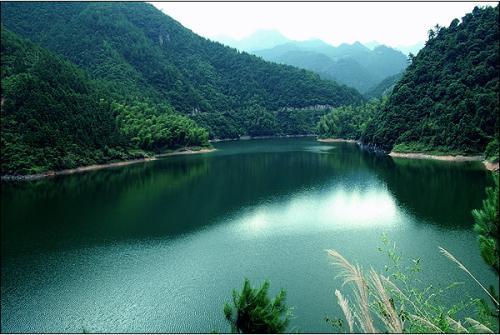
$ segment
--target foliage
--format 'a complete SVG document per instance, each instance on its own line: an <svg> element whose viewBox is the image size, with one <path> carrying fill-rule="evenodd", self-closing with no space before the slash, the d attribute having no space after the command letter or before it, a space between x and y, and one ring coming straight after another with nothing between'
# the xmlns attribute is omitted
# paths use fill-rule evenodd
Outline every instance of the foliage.
<svg viewBox="0 0 500 335"><path fill-rule="evenodd" d="M485 158L490 161L493 162L498 162L499 160L499 150L500 150L499 146L499 142L498 137L499 139L499 133L495 134L494 139L486 146L485 153Z"/></svg>
<svg viewBox="0 0 500 335"><path fill-rule="evenodd" d="M478 238L481 255L485 262L495 270L498 275L499 273L499 255L500 251L499 234L499 179L498 174L494 174L495 185L494 189L490 187L486 189L486 198L482 204L482 208L473 210L472 213L475 221L474 230L478 234Z"/></svg>
<svg viewBox="0 0 500 335"><path fill-rule="evenodd" d="M327 107L313 108L282 108L276 111L270 111L256 104L234 111L207 113L198 113L191 116L198 124L208 130L211 138L219 139L230 138L238 138L245 135L254 136L287 135L296 135L315 134L317 130L316 125L322 115L327 113L329 109Z"/></svg>
<svg viewBox="0 0 500 335"><path fill-rule="evenodd" d="M58 170L125 159L143 157L145 153L137 149L141 149L158 152L165 149L183 146L208 146L208 133L187 117L177 114L170 106L154 107L151 103L131 101L126 105L113 102L114 98L125 102L132 99L123 98L113 93L106 96L103 92L110 92L98 81L93 80L81 69L60 57L20 37L2 27L1 46L2 107L1 112L1 174L23 174L38 173L50 170Z"/></svg>
<svg viewBox="0 0 500 335"><path fill-rule="evenodd" d="M133 105L124 105L115 103L111 106L117 114L117 120L120 131L125 137L130 138L133 145L145 150L150 150L158 153L170 148L174 148L184 146L208 146L208 133L205 129L198 127L194 121L182 115L176 114L171 107L167 106L155 107L151 106L146 103L137 103Z"/></svg>
<svg viewBox="0 0 500 335"><path fill-rule="evenodd" d="M2 27L1 42L1 63L2 97L1 120L1 173L35 173L50 169L61 169L104 162L115 159L126 159L128 155L123 148L124 143L115 126L115 113L99 93L99 88L85 73L69 62L16 36Z"/></svg>
<svg viewBox="0 0 500 335"><path fill-rule="evenodd" d="M284 333L289 323L290 311L285 305L285 291L281 290L273 300L268 297L269 282L266 280L260 288L252 288L248 279L245 279L242 291L240 293L233 289L233 306L227 303L224 306L224 311L225 317L230 324L232 333Z"/></svg>
<svg viewBox="0 0 500 335"><path fill-rule="evenodd" d="M367 125L372 119L375 113L380 109L384 102L385 101L373 100L363 105L357 106L347 106L335 108L329 113L323 116L318 123L318 133L320 137L331 138L337 138L359 140L365 130Z"/></svg>
<svg viewBox="0 0 500 335"><path fill-rule="evenodd" d="M461 22L457 19L453 20L448 28L438 26L433 29L425 46L416 56L412 57L412 62L394 88L387 102L370 123L362 137L362 142L390 152L396 144L412 145L419 144L419 150L428 151L438 148L444 151L458 151L466 154L483 153L488 143L498 134L499 95L499 50L498 7L476 8L462 18Z"/></svg>
<svg viewBox="0 0 500 335"><path fill-rule="evenodd" d="M390 95L395 85L402 76L403 72L387 77L375 85L363 95L368 99L377 98L381 98Z"/></svg>
<svg viewBox="0 0 500 335"><path fill-rule="evenodd" d="M486 332L493 333L492 328L497 326L489 314L485 312L484 302L479 299L471 299L466 302L460 302L447 307L443 300L448 290L453 288L458 284L452 284L444 289L439 289L426 285L419 277L421 270L421 259L412 259L409 265L405 265L401 253L396 249L395 245L391 246L388 239L384 237L384 247L378 249L386 252L391 261L390 266L386 266L386 271L390 276L379 275L373 268L366 274L360 266L351 264L341 254L334 250L328 250L329 255L333 258L335 264L341 271L339 275L344 279L344 284L353 283L354 298L349 300L340 291L336 290L337 299L345 317L350 332L363 332L368 333L381 332L379 327L383 327L383 332L396 333L453 333ZM461 321L457 318L464 311L471 313L471 307L476 307L476 314L475 319L468 317ZM463 265L453 258L456 263Z"/></svg>

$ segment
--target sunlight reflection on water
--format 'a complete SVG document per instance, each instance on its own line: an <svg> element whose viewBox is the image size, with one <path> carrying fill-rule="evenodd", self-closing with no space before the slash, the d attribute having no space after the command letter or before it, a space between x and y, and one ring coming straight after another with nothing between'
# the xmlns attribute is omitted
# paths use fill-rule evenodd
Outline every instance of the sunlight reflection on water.
<svg viewBox="0 0 500 335"><path fill-rule="evenodd" d="M350 190L341 187L319 192L308 191L296 194L285 200L273 202L264 202L239 214L232 223L234 229L250 236L254 236L262 234L290 234L301 233L306 231L342 230L379 227L388 227L400 224L405 213L399 212L392 195L384 189L374 188L365 191L361 191L356 189Z"/></svg>

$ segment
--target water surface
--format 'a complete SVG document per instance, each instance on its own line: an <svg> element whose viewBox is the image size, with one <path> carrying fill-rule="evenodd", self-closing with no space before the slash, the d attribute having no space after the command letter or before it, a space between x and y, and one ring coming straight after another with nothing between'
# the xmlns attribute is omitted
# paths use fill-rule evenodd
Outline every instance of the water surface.
<svg viewBox="0 0 500 335"><path fill-rule="evenodd" d="M320 143L310 138L218 142L216 152L200 155L168 157L157 161L30 182L3 184L1 193L2 273L1 327L4 332L202 332L230 330L223 319L223 302L231 300L231 289L241 287L245 276L257 284L269 278L273 294L282 287L287 290L289 306L294 306L292 327L303 332L332 332L324 317L341 317L333 292L341 286L324 249L335 248L353 261L382 270L387 258L377 250L384 232L409 257L421 257L426 276L432 284L444 286L453 281L465 282L450 299L464 297L464 292L483 297L481 291L458 269L437 252L442 245L459 258L487 284L498 280L481 259L472 226L471 209L480 207L485 186L492 184L491 176L480 164L398 159L371 155L348 143Z"/></svg>

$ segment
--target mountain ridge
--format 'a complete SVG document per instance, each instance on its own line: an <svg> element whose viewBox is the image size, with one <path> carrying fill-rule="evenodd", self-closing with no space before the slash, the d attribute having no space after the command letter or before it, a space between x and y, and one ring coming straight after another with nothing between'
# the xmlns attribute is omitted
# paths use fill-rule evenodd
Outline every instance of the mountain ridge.
<svg viewBox="0 0 500 335"><path fill-rule="evenodd" d="M331 79L356 89L364 93L373 88L386 78L401 72L407 67L407 57L402 53L392 48L382 45L378 45L371 50L358 41L352 44L343 43L336 48L320 40L310 40L302 42L290 42L267 49L253 51L254 54L264 59L282 64L287 64L314 71L324 78Z"/></svg>

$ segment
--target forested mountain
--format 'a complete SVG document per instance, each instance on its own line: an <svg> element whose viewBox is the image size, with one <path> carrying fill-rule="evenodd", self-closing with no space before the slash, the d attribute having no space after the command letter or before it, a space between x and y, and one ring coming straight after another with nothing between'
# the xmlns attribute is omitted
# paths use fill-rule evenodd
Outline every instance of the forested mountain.
<svg viewBox="0 0 500 335"><path fill-rule="evenodd" d="M498 7L477 8L463 17L461 21L455 18L448 27L436 27L429 31L429 38L424 48L419 52L396 85L386 104L369 124L362 138L363 142L387 151L393 150L404 151L432 151L474 153L483 153L488 144L498 137L499 118L499 28L499 14Z"/></svg>
<svg viewBox="0 0 500 335"><path fill-rule="evenodd" d="M1 43L1 82L2 86L1 113L1 174L36 173L48 170L55 170L144 156L138 149L158 151L166 147L173 148L186 145L207 145L208 133L186 117L174 113L171 108L165 107L169 112L158 113L144 106L135 107L134 113L127 112L134 107L118 105L110 101L108 88L99 82L93 80L82 70L68 61L26 40L20 38L2 26Z"/></svg>
<svg viewBox="0 0 500 335"><path fill-rule="evenodd" d="M319 40L312 40L299 42L290 42L267 49L253 51L253 53L267 60L279 63L292 65L310 70L320 74L323 78L335 80L346 85L353 87L363 93L373 88L383 80L404 70L407 65L407 57L399 51L382 45L375 46L372 50L357 42L350 44L341 44L337 48Z"/></svg>
<svg viewBox="0 0 500 335"><path fill-rule="evenodd" d="M262 61L256 57L212 42L193 33L148 3L81 3L2 3L2 22L9 29L45 47L66 57L89 72L93 78L105 80L110 85L129 95L147 96L157 101L167 101L178 111L185 113L226 112L255 104L270 110L276 110L283 107L302 107L316 105L337 105L354 103L362 100L359 94L353 90L319 78L313 73Z"/></svg>
<svg viewBox="0 0 500 335"><path fill-rule="evenodd" d="M2 81L1 136L1 164L2 172L36 172L44 167L59 168L67 166L65 160L70 156L85 157L83 161L76 160L81 164L88 164L104 154L103 150L106 145L117 145L120 141L114 122L114 117L109 105L102 102L96 86L85 73L70 63L26 41L20 39L2 27L1 40L1 77Z"/></svg>

